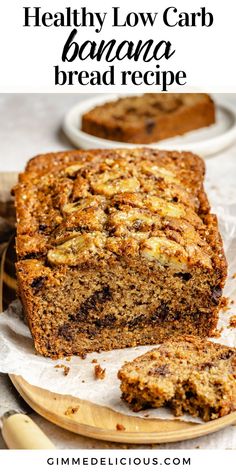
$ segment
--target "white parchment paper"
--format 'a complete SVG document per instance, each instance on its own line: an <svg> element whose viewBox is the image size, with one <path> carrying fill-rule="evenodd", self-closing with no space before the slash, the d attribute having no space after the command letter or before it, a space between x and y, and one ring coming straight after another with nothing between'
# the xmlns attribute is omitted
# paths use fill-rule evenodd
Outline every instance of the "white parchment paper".
<svg viewBox="0 0 236 472"><path fill-rule="evenodd" d="M29 330L22 320L21 305L19 301L15 301L8 310L0 315L0 372L21 375L28 382L36 386L61 394L67 394L105 406L122 413L143 417L149 414L149 418L175 419L169 410L164 408L146 410L138 413L133 413L129 408L120 398L119 380L117 378L117 372L123 363L132 359L148 351L152 347L144 346L108 352L88 354L85 360L74 356L70 361L64 360L52 360L36 355ZM224 192L222 188L207 182L207 189L214 212L218 215L221 233L224 241L224 245L229 266L227 283L223 294L230 299L229 309L220 314L219 328L223 328L221 337L213 340L231 346L236 346L236 329L229 328L229 321L231 316L236 315L236 279L232 277L236 272L236 203L235 176L230 175ZM95 379L93 359L96 359L102 368L106 368L106 377L102 380ZM56 368L58 364L70 367L68 375L64 375L63 368ZM199 422L202 421L185 415L180 420Z"/></svg>

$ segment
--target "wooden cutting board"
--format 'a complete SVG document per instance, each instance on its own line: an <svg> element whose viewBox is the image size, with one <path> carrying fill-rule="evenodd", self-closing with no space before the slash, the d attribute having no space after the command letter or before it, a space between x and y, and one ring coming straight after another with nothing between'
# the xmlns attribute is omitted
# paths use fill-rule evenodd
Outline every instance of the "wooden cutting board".
<svg viewBox="0 0 236 472"><path fill-rule="evenodd" d="M28 383L20 376L11 375L10 377L15 387L27 403L38 413L50 421L66 429L78 434L102 440L126 443L146 444L153 443L164 443L180 441L198 437L212 433L236 422L236 412L219 419L203 424L188 423L178 420L143 419L138 417L124 415L102 406L67 395L61 395L33 386ZM14 243L14 236L10 242L3 255L1 267L1 294L3 307L7 307L9 303L16 297L16 285L14 265L15 256Z"/></svg>
<svg viewBox="0 0 236 472"><path fill-rule="evenodd" d="M30 385L22 378L18 376L11 376L11 380L18 391L27 403L38 413L50 421L63 428L78 434L102 440L126 443L142 444L175 442L198 437L217 431L231 424L236 421L236 412L222 418L203 424L188 423L177 420L144 419L132 416L124 415L107 408L71 396L55 394L40 388ZM126 430L117 430L117 425L122 425Z"/></svg>

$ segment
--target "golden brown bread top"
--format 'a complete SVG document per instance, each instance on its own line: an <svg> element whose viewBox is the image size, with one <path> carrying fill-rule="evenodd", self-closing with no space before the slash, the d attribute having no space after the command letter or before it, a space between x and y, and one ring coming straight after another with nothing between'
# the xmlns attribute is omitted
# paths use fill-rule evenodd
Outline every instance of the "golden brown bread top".
<svg viewBox="0 0 236 472"><path fill-rule="evenodd" d="M40 259L51 266L64 265L75 266L95 258L124 257L127 261L131 257L153 262L181 271L197 266L210 270L223 259L223 253L215 219L209 212L209 206L203 188L204 164L200 158L190 153L165 152L148 149L138 149L126 150L71 151L39 156L30 161L15 190L17 214L17 250L18 258L31 259Z"/></svg>
<svg viewBox="0 0 236 472"><path fill-rule="evenodd" d="M163 116L177 113L187 107L191 107L200 103L212 103L210 96L206 94L184 93L169 93L165 94L161 93L148 93L143 95L131 96L124 97L114 101L106 102L105 104L96 106L83 115L83 119L90 119L99 124L99 126L103 124L111 126L120 122L123 128L138 124L138 125L142 124L144 119L146 120Z"/></svg>

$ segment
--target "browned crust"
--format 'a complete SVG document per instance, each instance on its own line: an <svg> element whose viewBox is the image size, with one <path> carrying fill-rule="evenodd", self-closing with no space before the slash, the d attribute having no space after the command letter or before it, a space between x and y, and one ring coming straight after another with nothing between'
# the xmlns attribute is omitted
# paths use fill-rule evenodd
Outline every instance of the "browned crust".
<svg viewBox="0 0 236 472"><path fill-rule="evenodd" d="M178 162L179 169L191 171L195 174L195 179L202 181L205 174L205 165L203 159L196 155L190 152L183 152L163 150L159 150L147 148L134 148L129 150L121 148L119 149L102 149L76 150L62 151L36 155L36 156L30 159L26 165L25 171L20 175L19 180L28 181L35 175L43 175L48 172L61 167L66 167L67 164L78 161L87 161L96 162L97 159L101 160L110 157L119 157L121 153L128 156L134 154L136 161L141 160L146 157L160 164L164 164L172 161L176 163Z"/></svg>
<svg viewBox="0 0 236 472"><path fill-rule="evenodd" d="M30 160L27 165L24 173L20 174L19 183L13 190L15 197L15 202L18 220L25 229L23 232L19 232L19 224L16 243L17 251L19 257L25 257L30 251L32 254L32 247L28 248L28 246L31 241L27 235L34 235L36 244L35 251L38 256L43 253L45 244L44 239L39 233L31 233L30 228L33 224L34 216L28 207L28 203L37 198L37 185L41 177L47 174L55 174L61 171L68 165L78 162L91 162L91 166L102 160L111 157L119 158L120 154L127 158L132 152L136 163L141 162L143 158L161 165L172 164L176 166L178 178L180 177L184 186L188 186L195 194L198 201L198 213L210 230L206 234L207 241L213 248L215 253L217 264L224 272L224 266L226 269L226 261L224 255L221 238L218 229L217 218L209 212L210 210L209 203L203 187L203 180L205 172L205 166L203 160L194 154L185 152L181 153L177 152L160 151L143 148L144 149L125 150L121 149L113 150L93 150L85 151L79 150L38 155ZM28 192L29 198L26 205L22 197L22 192ZM29 228L27 231L27 220L29 220Z"/></svg>
<svg viewBox="0 0 236 472"><path fill-rule="evenodd" d="M98 106L84 114L82 117L82 130L87 133L101 138L123 142L142 144L152 143L178 135L210 125L215 122L215 109L213 100L206 94L164 94L147 94L138 98L139 102L136 104L137 97L128 97L124 98ZM179 106L167 111L153 108L149 103L160 101L161 105L165 104L166 98L169 102L179 102ZM127 120L127 109L130 110L135 106L132 119ZM119 118L115 118L117 114Z"/></svg>

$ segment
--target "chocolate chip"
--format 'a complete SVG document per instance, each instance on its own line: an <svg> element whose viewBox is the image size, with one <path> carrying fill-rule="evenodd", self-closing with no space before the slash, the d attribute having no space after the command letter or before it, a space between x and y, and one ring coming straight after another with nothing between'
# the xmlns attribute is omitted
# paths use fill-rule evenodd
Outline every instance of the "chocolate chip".
<svg viewBox="0 0 236 472"><path fill-rule="evenodd" d="M71 333L71 324L69 323L65 323L65 324L59 327L58 332L58 336L62 337L67 341L72 341L73 339L73 335Z"/></svg>
<svg viewBox="0 0 236 472"><path fill-rule="evenodd" d="M107 300L111 300L112 298L112 294L111 290L109 286L104 286L101 292L101 300L103 301Z"/></svg>
<svg viewBox="0 0 236 472"><path fill-rule="evenodd" d="M95 322L96 327L100 327L99 328L111 326L116 322L116 318L115 315L111 314L109 314L104 317L105 318L100 319L96 319Z"/></svg>
<svg viewBox="0 0 236 472"><path fill-rule="evenodd" d="M154 128L156 123L154 119L150 118L149 118L145 120L145 126L147 134L151 134Z"/></svg>
<svg viewBox="0 0 236 472"><path fill-rule="evenodd" d="M47 228L47 225L45 224L39 224L39 232L43 233L43 231L44 233Z"/></svg>
<svg viewBox="0 0 236 472"><path fill-rule="evenodd" d="M185 395L186 399L190 399L195 397L194 393L190 390L188 391L186 391Z"/></svg>
<svg viewBox="0 0 236 472"><path fill-rule="evenodd" d="M147 317L143 314L142 314L138 316L133 318L133 319L129 321L124 323L124 325L128 326L129 330L130 329L137 327L142 324L147 320Z"/></svg>
<svg viewBox="0 0 236 472"><path fill-rule="evenodd" d="M46 279L46 277L44 276L40 276L36 278L32 281L31 286L36 292L41 289L44 284L44 282Z"/></svg>
<svg viewBox="0 0 236 472"><path fill-rule="evenodd" d="M80 308L75 318L77 321L86 319L86 318L90 311L97 311L101 309L101 304L102 304L112 299L112 293L109 286L105 286L100 290L96 291L89 297L80 305Z"/></svg>
<svg viewBox="0 0 236 472"><path fill-rule="evenodd" d="M224 353L220 354L219 359L221 360L225 360L230 359L234 354L235 356L235 351L231 350L227 350L229 351L223 352Z"/></svg>
<svg viewBox="0 0 236 472"><path fill-rule="evenodd" d="M116 126L114 129L115 135L118 136L122 135L122 130L120 126Z"/></svg>
<svg viewBox="0 0 236 472"><path fill-rule="evenodd" d="M92 329L90 327L87 331L89 332L87 332L89 339L94 340L97 335L98 334L96 329Z"/></svg>
<svg viewBox="0 0 236 472"><path fill-rule="evenodd" d="M29 252L31 253L26 253L28 254L24 255L22 259L24 260L29 259L36 259L41 257L45 254L41 252Z"/></svg>
<svg viewBox="0 0 236 472"><path fill-rule="evenodd" d="M169 314L169 308L166 303L162 303L155 311L152 315L151 318L151 320L157 322L161 322L165 321Z"/></svg>
<svg viewBox="0 0 236 472"><path fill-rule="evenodd" d="M187 281L191 279L192 277L193 276L189 273L177 273L173 275L176 277L178 277L185 281Z"/></svg>
<svg viewBox="0 0 236 472"><path fill-rule="evenodd" d="M213 286L212 293L212 302L216 305L218 305L219 301L219 299L222 295L222 290L220 286L215 286L214 288Z"/></svg>

